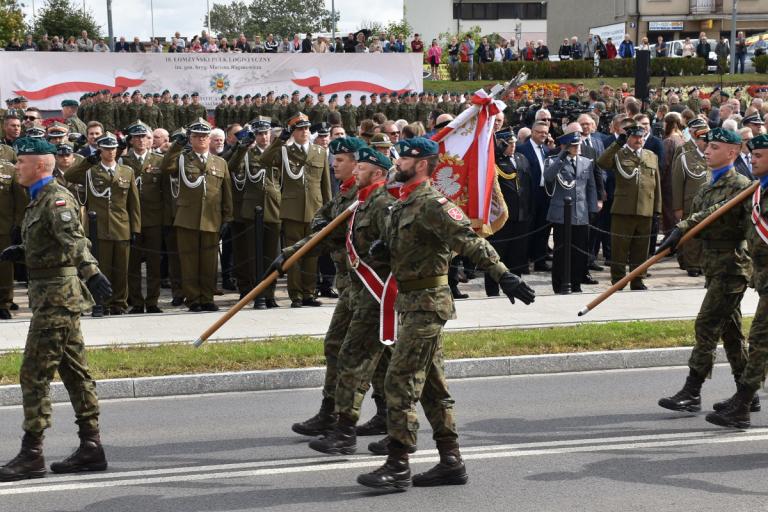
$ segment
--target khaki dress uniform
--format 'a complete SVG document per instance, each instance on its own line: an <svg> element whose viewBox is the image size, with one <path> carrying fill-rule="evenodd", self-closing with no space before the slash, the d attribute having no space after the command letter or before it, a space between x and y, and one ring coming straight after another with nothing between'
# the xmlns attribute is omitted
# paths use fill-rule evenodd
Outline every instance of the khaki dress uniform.
<svg viewBox="0 0 768 512"><path fill-rule="evenodd" d="M691 209L693 200L698 192L708 179L707 166L703 156L697 148L692 151L684 152L673 162L672 174L673 210L682 210L682 219L686 218L692 213ZM681 269L689 271L701 271L702 244L701 240L693 238L677 250L677 258Z"/></svg>
<svg viewBox="0 0 768 512"><path fill-rule="evenodd" d="M27 204L27 195L25 190L17 181L15 168L11 163L5 160L0 160L0 251L13 244L12 235L14 230L20 228L25 208ZM9 310L13 300L13 294L14 266L12 262L0 262L0 310Z"/></svg>

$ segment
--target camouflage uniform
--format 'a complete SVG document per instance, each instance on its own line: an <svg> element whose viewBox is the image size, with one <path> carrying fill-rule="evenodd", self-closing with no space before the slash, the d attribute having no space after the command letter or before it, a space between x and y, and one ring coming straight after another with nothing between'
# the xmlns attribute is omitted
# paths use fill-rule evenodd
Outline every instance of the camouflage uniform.
<svg viewBox="0 0 768 512"><path fill-rule="evenodd" d="M458 435L453 418L453 400L449 392L445 378L442 345L442 328L446 321L456 316L447 276L452 250L458 251L498 281L507 270L489 243L476 235L467 219L458 208L448 201L425 181L421 183L407 195L393 205L385 238L391 254L392 273L398 281L399 293L395 306L399 314L398 337L386 375L385 384L388 413L388 435L406 447L415 446L419 424L415 404L420 401L433 430L433 436L439 449L450 449L457 446Z"/></svg>
<svg viewBox="0 0 768 512"><path fill-rule="evenodd" d="M747 218L737 208L728 212L698 235L703 245L702 269L706 278L705 284L707 291L695 323L696 344L689 360L689 366L701 379L710 375L714 363L717 343L722 338L727 357L734 375L742 375L747 361L745 339L741 329L742 318L740 304L751 275L751 262L744 239L747 226ZM709 183L702 187L692 202L692 211L698 212L678 224L678 228L684 233L704 218L707 208L727 200L749 185L750 181L731 168L713 184Z"/></svg>
<svg viewBox="0 0 768 512"><path fill-rule="evenodd" d="M78 275L86 280L99 272L96 261L90 253L90 244L79 221L79 204L69 192L52 179L39 192L26 208L22 228L26 257L25 262L29 270L29 300L33 315L27 339L20 375L24 413L23 429L27 432L39 434L51 426L51 406L49 383L57 370L69 394L78 425L83 429L98 430L99 407L95 383L88 371L83 340L80 328L80 314L94 305L91 296Z"/></svg>

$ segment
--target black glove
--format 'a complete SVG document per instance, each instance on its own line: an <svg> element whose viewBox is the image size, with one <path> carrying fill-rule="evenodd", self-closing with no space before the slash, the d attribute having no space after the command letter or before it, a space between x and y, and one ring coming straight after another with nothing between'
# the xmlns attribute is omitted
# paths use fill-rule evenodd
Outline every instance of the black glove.
<svg viewBox="0 0 768 512"><path fill-rule="evenodd" d="M96 150L96 151L87 157L87 161L92 164L98 164L101 160L100 155L101 151L100 150Z"/></svg>
<svg viewBox="0 0 768 512"><path fill-rule="evenodd" d="M286 259L285 255L281 252L270 265L265 272L264 279L274 271L276 271L280 277L285 277L285 272L283 269L283 265Z"/></svg>
<svg viewBox="0 0 768 512"><path fill-rule="evenodd" d="M76 133L71 133L67 136L69 141L81 146L86 144L87 142L87 138L85 135L78 133L74 132Z"/></svg>
<svg viewBox="0 0 768 512"><path fill-rule="evenodd" d="M14 226L11 231L10 235L11 241L14 244L19 244L22 242L21 231L21 227L19 226Z"/></svg>
<svg viewBox="0 0 768 512"><path fill-rule="evenodd" d="M113 291L110 282L105 275L100 272L93 275L87 280L86 285L97 304L102 304L111 297Z"/></svg>
<svg viewBox="0 0 768 512"><path fill-rule="evenodd" d="M247 147L251 145L256 139L256 135L254 131L249 128L245 128L240 131L235 135L238 140L238 144L242 147Z"/></svg>
<svg viewBox="0 0 768 512"><path fill-rule="evenodd" d="M626 134L625 133L621 133L616 140L620 147L623 147L626 143L628 138Z"/></svg>
<svg viewBox="0 0 768 512"><path fill-rule="evenodd" d="M122 152L123 151L127 148L130 136L126 137L122 137L118 136L117 138L118 142L118 152Z"/></svg>
<svg viewBox="0 0 768 512"><path fill-rule="evenodd" d="M387 243L383 240L377 239L379 240L374 240L369 248L368 254L371 257L378 260L388 260L390 257L390 253L389 248Z"/></svg>
<svg viewBox="0 0 768 512"><path fill-rule="evenodd" d="M22 245L11 245L6 248L0 252L0 261L9 262L14 262L23 261L25 257L25 247Z"/></svg>
<svg viewBox="0 0 768 512"><path fill-rule="evenodd" d="M291 131L287 129L283 129L281 133L280 134L280 140L282 140L284 142L288 140L291 137L292 133Z"/></svg>
<svg viewBox="0 0 768 512"><path fill-rule="evenodd" d="M674 254L676 252L676 248L681 239L683 235L682 231L679 228L675 227L662 241L654 254L658 254L664 250L668 248L670 249L670 254Z"/></svg>
<svg viewBox="0 0 768 512"><path fill-rule="evenodd" d="M514 304L515 302L515 298L517 298L527 305L535 301L535 291L517 276L509 272L505 272L501 277L498 283L503 292L507 295L510 301Z"/></svg>
<svg viewBox="0 0 768 512"><path fill-rule="evenodd" d="M171 138L172 141L177 144L181 146L186 146L186 145L188 141L187 135L184 133L181 132L174 134Z"/></svg>
<svg viewBox="0 0 768 512"><path fill-rule="evenodd" d="M320 231L329 225L329 221L325 219L320 219L312 223L311 228L312 233L316 233Z"/></svg>

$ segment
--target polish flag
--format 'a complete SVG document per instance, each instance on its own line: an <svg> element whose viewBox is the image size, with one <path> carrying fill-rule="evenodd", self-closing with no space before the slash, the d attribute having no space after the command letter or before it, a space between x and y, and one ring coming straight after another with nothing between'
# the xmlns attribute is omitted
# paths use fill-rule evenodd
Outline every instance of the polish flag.
<svg viewBox="0 0 768 512"><path fill-rule="evenodd" d="M481 89L470 97L471 107L467 109L431 138L440 145L440 155L438 164L432 175L432 185L447 198L459 206L472 221L473 228L480 230L494 222L497 208L492 208L496 172L493 137L494 116L506 107L505 103L492 97L496 90L490 95Z"/></svg>
<svg viewBox="0 0 768 512"><path fill-rule="evenodd" d="M292 82L298 86L307 88L315 94L321 92L329 94L352 91L379 94L384 92L389 93L393 92L402 93L412 90L408 81L396 81L383 75L356 70L353 75L355 80L350 80L350 70L341 70L334 72L328 72L321 74L318 69L311 68L303 71L294 71Z"/></svg>
<svg viewBox="0 0 768 512"><path fill-rule="evenodd" d="M33 101L38 101L60 96L75 97L86 92L95 92L106 89L113 93L122 93L128 89L137 87L144 83L143 72L119 69L110 74L91 69L82 69L80 70L68 70L49 74L33 81L22 83L17 83L14 89L15 94L22 95Z"/></svg>

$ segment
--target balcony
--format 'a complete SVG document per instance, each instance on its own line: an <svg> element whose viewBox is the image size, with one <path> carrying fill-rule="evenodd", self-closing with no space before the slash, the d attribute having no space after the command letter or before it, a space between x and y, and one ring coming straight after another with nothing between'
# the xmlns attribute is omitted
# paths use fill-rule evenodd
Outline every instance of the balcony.
<svg viewBox="0 0 768 512"><path fill-rule="evenodd" d="M716 6L718 3L722 4L722 0L720 3L716 0L690 0L690 14L693 15L711 14L716 12Z"/></svg>

